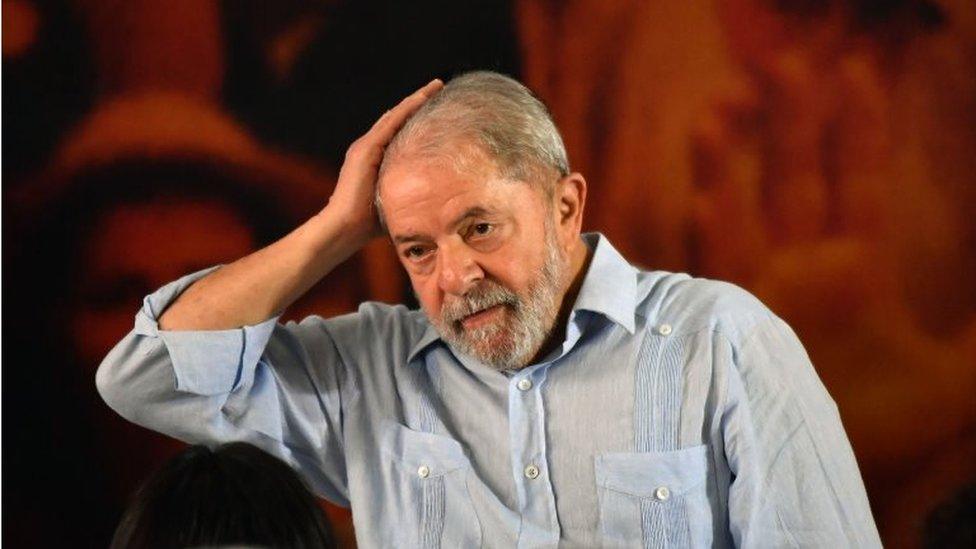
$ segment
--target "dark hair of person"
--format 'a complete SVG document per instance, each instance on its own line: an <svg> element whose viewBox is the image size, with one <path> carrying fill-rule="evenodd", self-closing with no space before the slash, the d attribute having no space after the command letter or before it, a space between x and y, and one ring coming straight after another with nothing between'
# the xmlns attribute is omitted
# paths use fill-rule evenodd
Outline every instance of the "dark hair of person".
<svg viewBox="0 0 976 549"><path fill-rule="evenodd" d="M189 447L151 476L136 493L117 529L110 549L160 549L233 545L296 549L336 547L323 511L296 472L279 459L248 443L234 442L211 449L199 445Z"/></svg>
<svg viewBox="0 0 976 549"><path fill-rule="evenodd" d="M966 484L946 500L941 503L930 513L925 522L922 546L926 549L959 549L976 547L976 478L971 482Z"/></svg>

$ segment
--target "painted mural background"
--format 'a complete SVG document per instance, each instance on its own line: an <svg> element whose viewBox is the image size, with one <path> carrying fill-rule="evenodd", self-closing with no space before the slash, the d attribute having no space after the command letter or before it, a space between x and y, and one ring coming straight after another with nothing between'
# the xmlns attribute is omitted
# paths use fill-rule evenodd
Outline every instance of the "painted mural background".
<svg viewBox="0 0 976 549"><path fill-rule="evenodd" d="M797 330L841 412L861 467L884 543L891 547L921 547L976 528L972 503L976 486L976 4L962 0L780 0L366 1L288 0L3 0L3 541L13 546L105 546L133 487L181 445L117 419L95 395L93 376L100 358L129 328L143 295L186 272L236 258L293 228L327 200L346 147L398 98L431 79L483 67L522 78L550 107L566 141L572 166L590 182L586 227L604 232L627 257L643 266L729 280L754 292ZM379 241L350 260L289 312L290 317L351 311L362 300L409 301L413 298L388 245ZM327 508L344 544L352 546L352 526L345 510Z"/></svg>

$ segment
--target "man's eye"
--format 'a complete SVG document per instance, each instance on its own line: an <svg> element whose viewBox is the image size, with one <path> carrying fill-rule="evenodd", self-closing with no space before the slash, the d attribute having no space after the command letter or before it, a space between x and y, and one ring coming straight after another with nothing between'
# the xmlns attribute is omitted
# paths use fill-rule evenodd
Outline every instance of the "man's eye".
<svg viewBox="0 0 976 549"><path fill-rule="evenodd" d="M415 259L422 257L426 254L426 250L420 246L414 246L406 249L405 254L408 258Z"/></svg>
<svg viewBox="0 0 976 549"><path fill-rule="evenodd" d="M479 235L485 235L491 232L492 228L493 228L491 224L487 223L479 223L474 225L472 229L474 234Z"/></svg>

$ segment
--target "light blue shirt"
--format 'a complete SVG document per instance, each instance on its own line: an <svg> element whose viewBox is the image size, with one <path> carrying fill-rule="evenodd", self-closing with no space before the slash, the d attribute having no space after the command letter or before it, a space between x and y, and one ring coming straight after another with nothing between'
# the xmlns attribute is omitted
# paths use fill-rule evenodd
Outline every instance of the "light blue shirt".
<svg viewBox="0 0 976 549"><path fill-rule="evenodd" d="M316 492L339 505L351 506L360 547L877 547L881 545L854 457L835 406L791 329L746 291L729 284L663 272L645 272L633 267L600 235L583 236L595 253L568 321L564 343L544 360L508 376L450 350L420 311L368 302L352 315L282 324L273 319L240 329L205 332L159 331L156 316L203 272L180 279L147 297L131 332L106 356L96 382L105 402L129 420L188 442L209 444L245 439L277 455L299 469Z"/></svg>

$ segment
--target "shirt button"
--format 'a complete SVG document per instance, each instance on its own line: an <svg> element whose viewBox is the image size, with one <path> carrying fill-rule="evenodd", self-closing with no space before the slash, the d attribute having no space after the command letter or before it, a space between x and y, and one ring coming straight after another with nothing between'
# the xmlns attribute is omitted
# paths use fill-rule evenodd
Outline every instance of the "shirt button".
<svg viewBox="0 0 976 549"><path fill-rule="evenodd" d="M666 336L672 333L672 327L670 324L664 323L666 324L661 324L658 328L658 329L659 334Z"/></svg>
<svg viewBox="0 0 976 549"><path fill-rule="evenodd" d="M421 465L418 469L417 473L420 478L426 478L430 475L430 471L429 467L425 465Z"/></svg>
<svg viewBox="0 0 976 549"><path fill-rule="evenodd" d="M522 391L527 391L532 388L532 381L527 378L523 378L517 382L517 388Z"/></svg>
<svg viewBox="0 0 976 549"><path fill-rule="evenodd" d="M538 467L534 465L528 465L524 470L525 476L530 479L534 479L538 477L540 472Z"/></svg>
<svg viewBox="0 0 976 549"><path fill-rule="evenodd" d="M670 495L670 490L666 486L662 486L655 489L654 496L660 501L665 501L669 499Z"/></svg>

